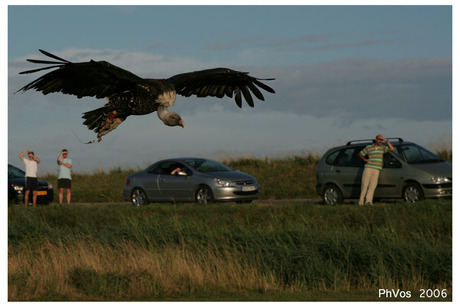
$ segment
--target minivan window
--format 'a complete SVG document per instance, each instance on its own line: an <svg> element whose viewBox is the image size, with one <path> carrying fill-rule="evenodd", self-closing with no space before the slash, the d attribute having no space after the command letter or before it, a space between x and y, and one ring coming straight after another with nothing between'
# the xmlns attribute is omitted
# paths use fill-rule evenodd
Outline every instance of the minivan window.
<svg viewBox="0 0 460 307"><path fill-rule="evenodd" d="M401 168L402 166L400 162L398 161L396 157L389 153L385 153L384 156L384 163L383 168Z"/></svg>
<svg viewBox="0 0 460 307"><path fill-rule="evenodd" d="M364 165L364 161L358 156L359 153L362 149L362 147L356 147L354 148L349 148L344 150L340 156L337 161L337 165L339 166L354 167L360 167Z"/></svg>
<svg viewBox="0 0 460 307"><path fill-rule="evenodd" d="M402 157L407 163L412 164L435 163L444 161L440 157L421 147L415 144L410 144L408 145L400 145L396 146L396 150L398 155Z"/></svg>
<svg viewBox="0 0 460 307"><path fill-rule="evenodd" d="M354 147L335 151L325 158L325 162L330 165L333 165L349 167L361 167L364 165L364 161L358 157L358 153L363 149L362 145L361 147Z"/></svg>
<svg viewBox="0 0 460 307"><path fill-rule="evenodd" d="M337 151L336 151L329 155L325 160L326 163L330 165L333 165L336 159L340 152L339 150Z"/></svg>

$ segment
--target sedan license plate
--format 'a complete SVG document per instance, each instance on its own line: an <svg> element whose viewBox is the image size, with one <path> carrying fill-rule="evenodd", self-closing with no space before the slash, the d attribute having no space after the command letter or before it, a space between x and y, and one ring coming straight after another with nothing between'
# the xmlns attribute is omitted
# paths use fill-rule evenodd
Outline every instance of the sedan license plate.
<svg viewBox="0 0 460 307"><path fill-rule="evenodd" d="M243 192L247 192L256 190L256 187L254 186L242 186L241 189Z"/></svg>
<svg viewBox="0 0 460 307"><path fill-rule="evenodd" d="M37 191L37 196L46 195L47 195L47 191Z"/></svg>

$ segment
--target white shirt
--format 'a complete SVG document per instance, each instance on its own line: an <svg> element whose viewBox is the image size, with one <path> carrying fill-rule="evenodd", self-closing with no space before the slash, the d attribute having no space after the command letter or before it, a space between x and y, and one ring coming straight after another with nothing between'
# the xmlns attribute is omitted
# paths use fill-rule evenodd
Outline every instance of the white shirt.
<svg viewBox="0 0 460 307"><path fill-rule="evenodd" d="M37 176L38 163L34 160L31 160L27 158L24 158L23 161L24 162L26 171L25 170L26 175L24 176L28 177L32 177L36 178Z"/></svg>

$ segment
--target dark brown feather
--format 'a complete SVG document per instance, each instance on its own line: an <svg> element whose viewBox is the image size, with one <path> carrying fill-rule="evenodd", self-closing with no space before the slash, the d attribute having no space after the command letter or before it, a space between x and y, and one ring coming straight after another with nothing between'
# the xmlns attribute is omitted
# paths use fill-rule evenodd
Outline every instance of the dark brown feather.
<svg viewBox="0 0 460 307"><path fill-rule="evenodd" d="M76 96L80 98L87 96L99 98L107 98L108 102L104 107L84 113L84 124L97 133L99 142L101 137L114 129L130 115L142 115L161 110L161 118L166 125L177 125L164 120L168 116L175 113L166 110L174 104L175 93L187 97L194 95L198 97L213 97L222 98L226 96L235 100L237 106L241 108L243 97L250 107L254 107L253 95L258 99L263 101L264 97L259 88L271 93L276 93L273 89L260 81L273 79L260 79L252 77L246 72L240 72L225 68L217 68L186 73L176 75L166 79L143 79L130 72L105 61L93 61L73 63L43 50L39 51L45 55L57 61L28 59L29 62L48 66L21 72L19 74L28 74L50 69L54 69L22 87L18 91L25 91L33 89L46 94L57 92Z"/></svg>

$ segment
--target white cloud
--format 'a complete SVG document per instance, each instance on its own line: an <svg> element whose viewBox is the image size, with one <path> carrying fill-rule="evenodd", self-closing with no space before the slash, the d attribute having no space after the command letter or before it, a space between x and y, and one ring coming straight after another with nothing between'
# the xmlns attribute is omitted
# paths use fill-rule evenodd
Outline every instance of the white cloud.
<svg viewBox="0 0 460 307"><path fill-rule="evenodd" d="M278 103L269 104L276 110L292 111L322 117L328 117L332 115L344 116L352 120L388 116L406 119L443 120L451 118L452 96L452 64L450 59L409 59L388 61L365 59L348 59L339 61L325 63L284 68L279 68L276 83ZM435 107L437 112L432 112Z"/></svg>

